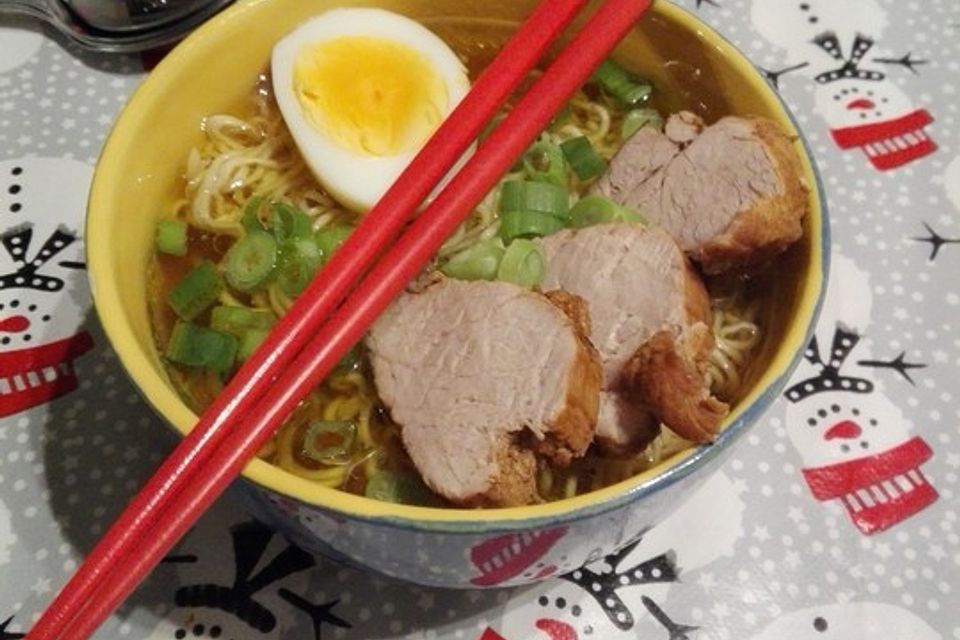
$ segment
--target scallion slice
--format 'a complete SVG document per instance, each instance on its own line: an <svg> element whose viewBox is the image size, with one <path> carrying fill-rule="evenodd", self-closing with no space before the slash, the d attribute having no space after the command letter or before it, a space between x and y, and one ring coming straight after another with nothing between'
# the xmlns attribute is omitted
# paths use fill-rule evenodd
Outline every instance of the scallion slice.
<svg viewBox="0 0 960 640"><path fill-rule="evenodd" d="M292 238L307 239L312 235L312 220L304 213L298 209L286 203L280 202L274 202L270 204L271 216L271 229L278 243L282 243Z"/></svg>
<svg viewBox="0 0 960 640"><path fill-rule="evenodd" d="M246 331L254 329L259 330L269 330L277 320L272 312L265 309L254 309L246 307L236 306L218 305L211 310L210 327L215 330L233 335L240 339Z"/></svg>
<svg viewBox="0 0 960 640"><path fill-rule="evenodd" d="M629 107L639 106L648 100L652 92L652 88L650 84L633 74L617 63L608 59L603 62L592 74L591 79L599 85L603 90L617 99L625 105Z"/></svg>
<svg viewBox="0 0 960 640"><path fill-rule="evenodd" d="M567 181L566 176L566 165L563 154L558 145L549 142L541 141L532 145L524 155L522 160L525 173L532 181L549 183L557 185L565 185Z"/></svg>
<svg viewBox="0 0 960 640"><path fill-rule="evenodd" d="M162 219L157 222L155 233L155 246L159 252L176 256L182 256L186 255L188 248L187 236L188 232L188 228L186 223L182 221L173 219Z"/></svg>
<svg viewBox="0 0 960 640"><path fill-rule="evenodd" d="M625 115L621 125L621 134L624 139L631 137L634 133L644 126L649 126L659 130L662 129L663 121L658 111L651 108L632 109Z"/></svg>
<svg viewBox="0 0 960 640"><path fill-rule="evenodd" d="M434 506L440 504L439 500L419 478L411 474L384 470L379 470L368 479L364 492L366 497L386 502L426 506Z"/></svg>
<svg viewBox="0 0 960 640"><path fill-rule="evenodd" d="M244 207L244 212L241 218L241 224L246 232L249 233L260 231L261 232L266 230L263 220L260 215L261 208L265 200L264 196L254 196L247 201Z"/></svg>
<svg viewBox="0 0 960 640"><path fill-rule="evenodd" d="M166 300L179 318L187 321L192 320L201 314L216 301L223 290L223 283L215 265L209 261L203 261L189 272L183 278L170 292Z"/></svg>
<svg viewBox="0 0 960 640"><path fill-rule="evenodd" d="M581 228L598 224L616 222L634 222L646 224L646 220L636 211L622 206L610 199L594 193L581 199L571 208L571 226Z"/></svg>
<svg viewBox="0 0 960 640"><path fill-rule="evenodd" d="M273 236L263 231L253 231L248 233L237 241L227 252L224 258L226 281L235 289L242 292L252 292L265 285L274 271L277 258L277 242Z"/></svg>
<svg viewBox="0 0 960 640"><path fill-rule="evenodd" d="M239 337L237 355L236 357L239 362L245 362L256 350L263 342L269 334L269 329L254 329L246 329Z"/></svg>
<svg viewBox="0 0 960 640"><path fill-rule="evenodd" d="M534 211L508 211L501 214L499 234L504 241L510 242L518 238L529 238L550 235L565 227L564 221L555 216Z"/></svg>
<svg viewBox="0 0 960 640"><path fill-rule="evenodd" d="M447 276L462 280L493 280L496 276L498 267L505 251L504 245L499 236L483 240L452 256L446 264L441 267L440 271Z"/></svg>
<svg viewBox="0 0 960 640"><path fill-rule="evenodd" d="M314 240L321 253L322 259L324 262L328 261L334 252L342 245L352 232L354 228L348 225L339 224L323 228L317 231L314 236Z"/></svg>
<svg viewBox="0 0 960 640"><path fill-rule="evenodd" d="M551 121L548 128L559 126L571 121L573 117L573 111L569 102L556 112Z"/></svg>
<svg viewBox="0 0 960 640"><path fill-rule="evenodd" d="M566 189L556 184L526 180L510 180L502 184L500 194L499 209L501 213L512 212L535 212L550 215L563 221L568 218L569 210L569 195Z"/></svg>
<svg viewBox="0 0 960 640"><path fill-rule="evenodd" d="M515 240L507 247L499 266L497 273L497 280L514 283L520 286L529 288L539 285L543 278L546 270L546 257L542 249L536 242L520 238Z"/></svg>
<svg viewBox="0 0 960 640"><path fill-rule="evenodd" d="M350 462L351 453L357 434L357 426L354 422L339 420L320 420L310 424L305 433L302 449L302 454L311 460L326 465L344 465Z"/></svg>
<svg viewBox="0 0 960 640"><path fill-rule="evenodd" d="M212 369L222 373L227 372L233 365L236 358L238 347L237 339L231 335L189 323L180 321L174 327L165 352L166 358L175 363L186 366Z"/></svg>
<svg viewBox="0 0 960 640"><path fill-rule="evenodd" d="M596 151L586 136L580 136L575 138L568 139L561 143L560 147L569 165L580 180L588 180L597 176L606 170L607 163Z"/></svg>
<svg viewBox="0 0 960 640"><path fill-rule="evenodd" d="M293 238L287 241L281 246L276 275L277 283L285 294L292 297L299 295L308 285L323 261L323 255L320 249L313 240Z"/></svg>
<svg viewBox="0 0 960 640"><path fill-rule="evenodd" d="M334 369L334 373L347 373L359 370L362 365L361 347L358 345L354 345L338 363Z"/></svg>

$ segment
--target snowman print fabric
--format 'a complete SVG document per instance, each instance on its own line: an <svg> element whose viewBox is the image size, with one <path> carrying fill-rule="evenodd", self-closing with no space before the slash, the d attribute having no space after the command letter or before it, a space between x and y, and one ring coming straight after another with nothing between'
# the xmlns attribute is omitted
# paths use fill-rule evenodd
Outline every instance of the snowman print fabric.
<svg viewBox="0 0 960 640"><path fill-rule="evenodd" d="M926 441L914 433L900 408L892 401L875 375L876 369L886 369L909 380L912 364L903 360L903 353L889 360L872 358L864 338L871 315L871 290L868 274L843 255L835 255L831 273L831 282L816 334L807 349L804 358L786 392L788 433L803 462L803 475L814 497L819 501L839 500L858 529L866 535L882 531L920 511L937 500L938 495L920 468L934 454Z"/></svg>
<svg viewBox="0 0 960 640"><path fill-rule="evenodd" d="M772 44L784 51L786 57L783 67L764 70L772 83L777 86L785 76L798 76L816 85L814 110L825 122L835 143L843 150L861 150L873 168L886 172L932 154L938 148L926 129L934 120L931 113L897 83L918 73L918 68L928 61L912 57L912 53L885 51L883 44L884 33L892 27L886 10L875 0L753 0L751 15L756 31Z"/></svg>
<svg viewBox="0 0 960 640"><path fill-rule="evenodd" d="M74 360L91 350L94 344L89 333L81 328L84 314L90 306L80 232L92 169L84 163L65 159L23 159L0 162L0 178L4 187L0 193L0 206L6 225L0 232L0 417L16 414L43 404L76 389L78 382L73 366Z"/></svg>

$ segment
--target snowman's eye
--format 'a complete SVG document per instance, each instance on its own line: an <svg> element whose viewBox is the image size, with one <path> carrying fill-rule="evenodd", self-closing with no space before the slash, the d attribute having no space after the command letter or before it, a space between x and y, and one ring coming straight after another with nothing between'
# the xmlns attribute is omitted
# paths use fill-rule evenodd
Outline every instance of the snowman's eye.
<svg viewBox="0 0 960 640"><path fill-rule="evenodd" d="M813 626L815 630L822 633L827 630L828 626L827 621L821 617L816 617L813 622Z"/></svg>
<svg viewBox="0 0 960 640"><path fill-rule="evenodd" d="M839 413L840 411L840 406L835 404L830 406L830 408L833 413Z"/></svg>

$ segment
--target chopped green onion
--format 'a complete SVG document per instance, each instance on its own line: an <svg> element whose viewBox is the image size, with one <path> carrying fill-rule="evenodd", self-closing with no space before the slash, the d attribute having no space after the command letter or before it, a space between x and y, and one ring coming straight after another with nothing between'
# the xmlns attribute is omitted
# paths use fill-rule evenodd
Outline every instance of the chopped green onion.
<svg viewBox="0 0 960 640"><path fill-rule="evenodd" d="M595 150L587 137L581 136L569 139L561 143L560 147L568 163L580 180L588 180L606 171L607 163Z"/></svg>
<svg viewBox="0 0 960 640"><path fill-rule="evenodd" d="M557 185L565 185L567 181L565 168L566 164L562 152L558 146L550 142L543 141L533 144L522 158L523 166L526 174L532 181L549 183Z"/></svg>
<svg viewBox="0 0 960 640"><path fill-rule="evenodd" d="M269 330L277 320L271 311L264 309L252 309L247 307L219 305L213 308L211 312L210 327L215 330L233 335L240 339L247 330Z"/></svg>
<svg viewBox="0 0 960 640"><path fill-rule="evenodd" d="M525 180L513 180L502 183L500 194L499 209L501 213L512 212L537 212L556 217L562 221L568 219L569 209L569 195L566 189L555 184Z"/></svg>
<svg viewBox="0 0 960 640"><path fill-rule="evenodd" d="M573 227L580 228L604 223L619 222L635 222L646 224L646 220L637 212L631 209L623 207L610 199L597 194L586 196L573 205L571 212L571 223Z"/></svg>
<svg viewBox="0 0 960 640"><path fill-rule="evenodd" d="M237 357L237 361L244 362L256 351L266 338L269 333L269 329L252 328L244 331L239 338Z"/></svg>
<svg viewBox="0 0 960 640"><path fill-rule="evenodd" d="M242 292L252 292L266 284L273 272L277 259L277 243L274 237L268 233L261 231L253 231L239 239L227 252L224 258L226 280L234 288Z"/></svg>
<svg viewBox="0 0 960 640"><path fill-rule="evenodd" d="M364 492L366 497L386 502L426 506L438 506L440 502L419 477L407 473L395 472L387 470L379 470L368 479Z"/></svg>
<svg viewBox="0 0 960 640"><path fill-rule="evenodd" d="M449 260L439 271L450 277L462 280L493 280L496 276L498 267L505 251L504 245L499 236L483 240L452 256Z"/></svg>
<svg viewBox="0 0 960 640"><path fill-rule="evenodd" d="M324 262L328 261L332 255L345 241L355 228L348 225L338 224L318 230L314 236L314 240L321 252L322 259Z"/></svg>
<svg viewBox="0 0 960 640"><path fill-rule="evenodd" d="M187 224L183 221L171 219L162 219L157 222L155 233L155 246L159 252L171 255L180 256L186 255L188 247L187 244Z"/></svg>
<svg viewBox="0 0 960 640"><path fill-rule="evenodd" d="M309 216L291 205L281 202L274 202L270 204L271 214L271 229L278 243L282 243L291 238L305 239L310 237L312 233L312 221Z"/></svg>
<svg viewBox="0 0 960 640"><path fill-rule="evenodd" d="M308 285L323 261L323 254L314 241L307 239L291 239L284 243L281 247L277 270L277 283L285 294L292 297L299 295Z"/></svg>
<svg viewBox="0 0 960 640"><path fill-rule="evenodd" d="M265 199L263 196L254 196L248 200L244 207L244 212L241 219L241 223L245 231L249 233L266 230L263 220L260 215L260 211Z"/></svg>
<svg viewBox="0 0 960 640"><path fill-rule="evenodd" d="M563 105L560 110L556 112L552 119L548 128L550 128L564 124L570 121L573 116L573 112L572 108L568 102Z"/></svg>
<svg viewBox="0 0 960 640"><path fill-rule="evenodd" d="M311 423L305 434L302 449L302 454L315 462L327 465L346 465L350 460L350 454L357 436L357 426L354 422L338 420L321 420Z"/></svg>
<svg viewBox="0 0 960 640"><path fill-rule="evenodd" d="M499 234L504 241L509 242L517 238L526 238L550 235L565 227L564 221L552 215L533 211L520 212L516 211L508 211L501 214Z"/></svg>
<svg viewBox="0 0 960 640"><path fill-rule="evenodd" d="M215 265L209 261L203 261L189 272L184 277L171 291L168 296L167 301L176 314L181 318L188 321L195 318L216 302L223 289L223 283Z"/></svg>
<svg viewBox="0 0 960 640"><path fill-rule="evenodd" d="M645 126L649 126L659 130L662 128L663 121L658 111L651 108L632 109L625 115L621 125L621 134L624 139L628 138L641 128Z"/></svg>
<svg viewBox="0 0 960 640"><path fill-rule="evenodd" d="M347 373L359 370L362 364L361 350L359 345L354 345L338 363L334 369L334 373Z"/></svg>
<svg viewBox="0 0 960 640"><path fill-rule="evenodd" d="M536 242L520 238L513 241L507 248L497 271L497 280L514 283L520 286L529 288L539 285L545 275L546 267L546 257L542 249Z"/></svg>
<svg viewBox="0 0 960 640"><path fill-rule="evenodd" d="M186 366L212 369L222 373L227 371L234 365L238 346L236 337L207 328L180 321L174 327L164 355L171 361Z"/></svg>
<svg viewBox="0 0 960 640"><path fill-rule="evenodd" d="M497 114L489 121L486 124L477 138L478 143L483 143L506 116L502 114Z"/></svg>
<svg viewBox="0 0 960 640"><path fill-rule="evenodd" d="M652 92L652 88L650 84L633 74L617 63L608 59L603 62L593 73L591 77L604 91L616 98L625 105L631 107L641 105L648 100Z"/></svg>

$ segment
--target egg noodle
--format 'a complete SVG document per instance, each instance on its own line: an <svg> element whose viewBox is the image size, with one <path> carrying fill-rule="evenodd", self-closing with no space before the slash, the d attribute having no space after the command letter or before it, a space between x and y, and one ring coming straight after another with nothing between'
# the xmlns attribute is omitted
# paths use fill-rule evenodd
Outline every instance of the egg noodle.
<svg viewBox="0 0 960 640"><path fill-rule="evenodd" d="M204 119L202 143L187 157L184 192L175 205L176 216L198 229L229 240L243 235L244 206L254 195L291 204L310 216L315 231L336 224L356 225L359 215L344 208L322 189L300 156L273 100L269 96L266 79L261 79L251 115L244 119L229 115L213 115ZM395 458L405 459L397 428L380 406L367 366L361 357L359 365L339 368L299 406L274 439L259 452L260 457L289 472L327 486L345 488L369 478ZM562 473L542 464L538 476L538 489L544 500L568 497L626 479L690 445L665 428L642 453L623 459L590 454ZM733 397L740 383L743 367L761 335L750 308L730 299L714 302L713 330L716 341L704 374L712 390L721 397ZM569 103L569 116L550 126L540 139L555 143L585 135L600 155L609 161L623 142L621 131L622 113L599 99L592 99L580 92ZM349 421L356 425L355 454L341 464L323 465L303 455L306 426L317 420ZM440 249L435 267L453 255L498 233L498 187L491 192ZM221 294L220 304L268 309L280 317L294 301L274 284L240 301L228 292ZM571 205L583 190L578 183L571 186ZM507 174L502 180L514 179L520 174Z"/></svg>

